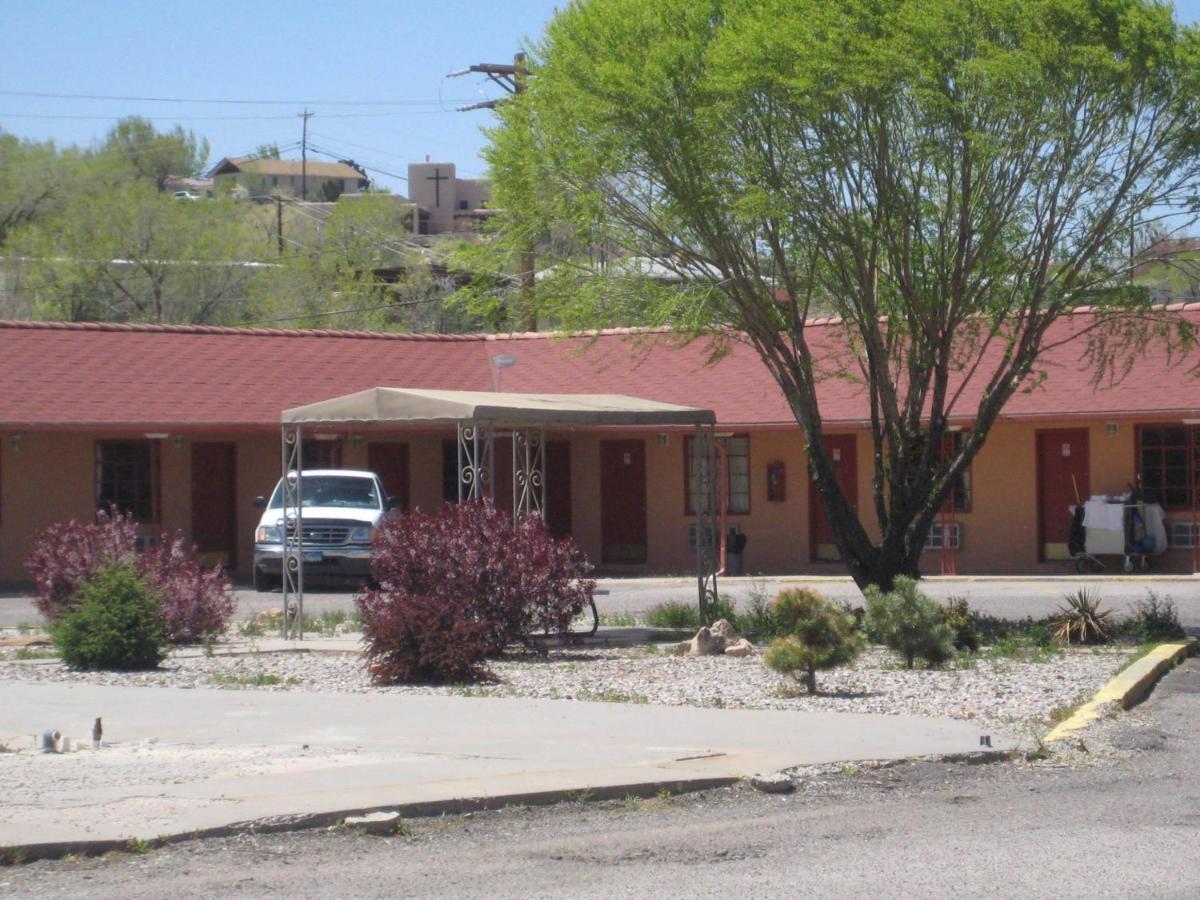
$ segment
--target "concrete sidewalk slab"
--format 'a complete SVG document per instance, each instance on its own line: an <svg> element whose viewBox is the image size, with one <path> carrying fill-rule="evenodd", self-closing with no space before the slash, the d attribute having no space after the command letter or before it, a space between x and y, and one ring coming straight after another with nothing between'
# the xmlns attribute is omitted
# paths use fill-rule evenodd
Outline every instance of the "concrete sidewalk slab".
<svg viewBox="0 0 1200 900"><path fill-rule="evenodd" d="M978 751L979 727L964 721L895 716L714 709L568 701L430 696L380 692L361 695L10 683L0 684L0 741L28 750L0 755L0 782L6 786L0 846L154 837L186 833L251 820L400 805L663 783L709 782L804 764ZM105 720L105 747L62 755L34 753L32 736L50 727L82 738L97 715ZM1016 742L993 734L993 747L1005 750Z"/></svg>

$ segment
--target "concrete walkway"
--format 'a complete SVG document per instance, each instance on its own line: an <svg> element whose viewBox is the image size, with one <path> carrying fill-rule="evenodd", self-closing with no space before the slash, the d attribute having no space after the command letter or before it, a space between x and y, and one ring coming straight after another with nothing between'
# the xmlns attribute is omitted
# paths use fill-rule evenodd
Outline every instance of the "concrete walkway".
<svg viewBox="0 0 1200 900"><path fill-rule="evenodd" d="M341 694L0 683L0 740L22 752L0 754L0 784L5 784L0 846L177 835L251 820L410 804L521 797L559 791L705 783L804 764L978 751L979 728L971 722L895 716L708 709L607 703L403 695L397 693ZM104 747L61 755L32 752L33 736L50 727L77 738L90 737L92 721L98 714L105 721ZM1010 748L1015 742L994 734L994 747Z"/></svg>

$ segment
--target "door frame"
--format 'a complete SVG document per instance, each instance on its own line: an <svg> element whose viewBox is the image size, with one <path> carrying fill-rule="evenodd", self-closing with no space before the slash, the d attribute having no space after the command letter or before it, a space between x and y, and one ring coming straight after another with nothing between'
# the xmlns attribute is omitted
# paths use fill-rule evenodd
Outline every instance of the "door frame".
<svg viewBox="0 0 1200 900"><path fill-rule="evenodd" d="M1060 560L1047 560L1045 552L1046 543L1045 534L1045 524L1043 512L1043 495L1045 483L1045 476L1042 463L1042 442L1053 435L1082 435L1087 446L1087 454L1086 467L1088 483L1083 486L1080 499L1086 502L1090 489L1091 456L1090 445L1090 430L1086 427L1065 427L1061 428L1035 429L1035 479L1036 557L1037 563L1056 562Z"/></svg>

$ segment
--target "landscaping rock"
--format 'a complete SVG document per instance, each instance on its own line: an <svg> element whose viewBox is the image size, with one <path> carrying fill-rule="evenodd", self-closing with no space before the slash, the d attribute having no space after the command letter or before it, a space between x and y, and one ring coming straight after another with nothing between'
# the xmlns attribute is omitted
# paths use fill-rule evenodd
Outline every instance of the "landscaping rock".
<svg viewBox="0 0 1200 900"><path fill-rule="evenodd" d="M721 655L724 651L726 646L726 639L714 633L709 627L705 626L698 631L695 637L690 640L681 642L675 649L675 655L681 656L685 655L696 656Z"/></svg>
<svg viewBox="0 0 1200 900"><path fill-rule="evenodd" d="M753 656L756 652L755 647L746 638L738 638L735 642L724 649L724 654L728 656L739 657Z"/></svg>
<svg viewBox="0 0 1200 900"><path fill-rule="evenodd" d="M359 829L368 834L385 836L395 834L397 824L401 821L401 815L397 812L384 811L371 813L361 816L350 816L345 818L343 823L346 828Z"/></svg>
<svg viewBox="0 0 1200 900"><path fill-rule="evenodd" d="M715 634L726 639L727 642L734 642L738 640L738 635L733 625L727 619L718 619L711 627L711 631Z"/></svg>
<svg viewBox="0 0 1200 900"><path fill-rule="evenodd" d="M789 776L781 772L757 774L750 779L751 786L755 789L762 792L775 794L792 793L795 789L795 785Z"/></svg>

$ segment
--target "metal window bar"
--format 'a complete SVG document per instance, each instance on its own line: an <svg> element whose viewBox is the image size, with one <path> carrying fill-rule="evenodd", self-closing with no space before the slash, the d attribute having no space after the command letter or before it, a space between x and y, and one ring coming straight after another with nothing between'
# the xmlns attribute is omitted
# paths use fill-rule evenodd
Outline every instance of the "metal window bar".
<svg viewBox="0 0 1200 900"><path fill-rule="evenodd" d="M282 477L283 504L281 582L283 594L283 615L281 625L281 635L284 639L303 640L303 479L303 449L302 426L298 424L293 427L283 426L281 435L283 468Z"/></svg>
<svg viewBox="0 0 1200 900"><path fill-rule="evenodd" d="M458 494L460 503L466 500L482 501L492 504L494 496L494 491L492 474L494 469L494 430L489 426L472 420L458 422Z"/></svg>

